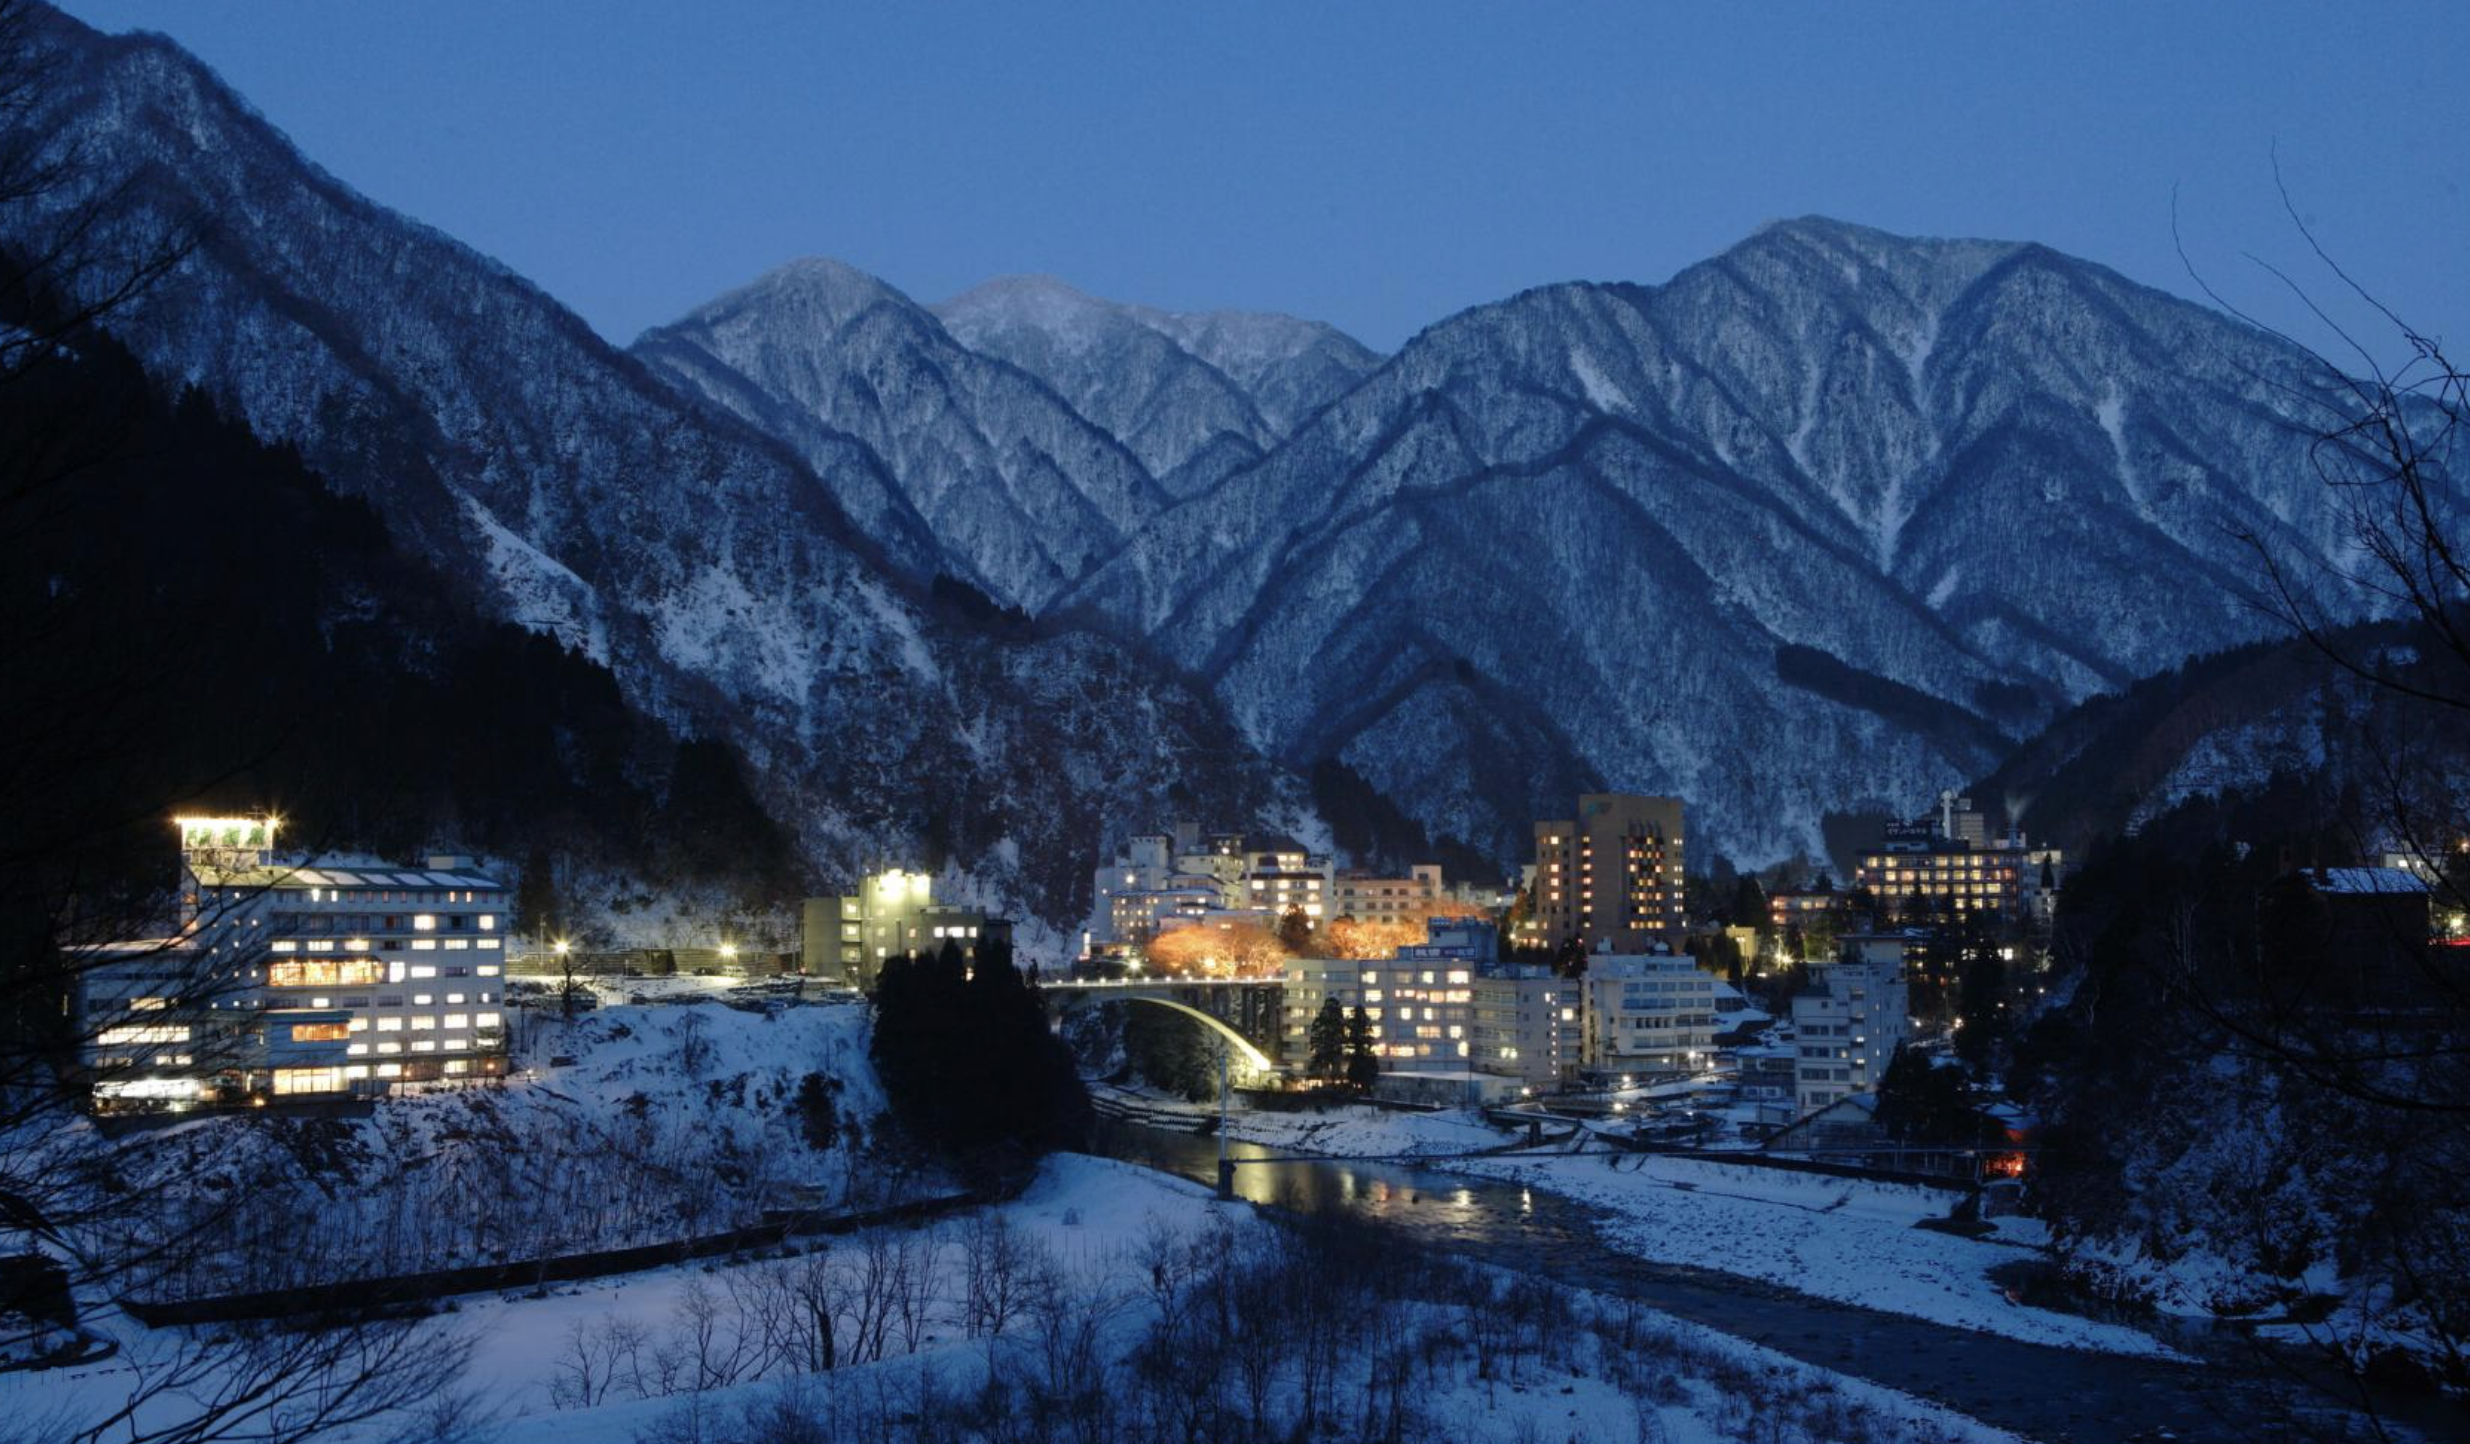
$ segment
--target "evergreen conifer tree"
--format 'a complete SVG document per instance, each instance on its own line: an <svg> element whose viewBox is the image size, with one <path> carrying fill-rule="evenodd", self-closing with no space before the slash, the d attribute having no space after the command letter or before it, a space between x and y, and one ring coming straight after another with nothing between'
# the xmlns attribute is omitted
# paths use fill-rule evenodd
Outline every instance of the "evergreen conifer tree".
<svg viewBox="0 0 2470 1444"><path fill-rule="evenodd" d="M1348 1082L1359 1089L1369 1089L1377 1079L1381 1068L1373 1046L1370 1020L1363 1006L1359 1004L1352 1011L1347 1022L1347 1036L1348 1052L1346 1074Z"/></svg>
<svg viewBox="0 0 2470 1444"><path fill-rule="evenodd" d="M1312 1077L1333 1081L1344 1072L1347 1060L1349 1024L1344 1009L1336 997L1332 996L1325 999L1309 1028L1309 1070Z"/></svg>

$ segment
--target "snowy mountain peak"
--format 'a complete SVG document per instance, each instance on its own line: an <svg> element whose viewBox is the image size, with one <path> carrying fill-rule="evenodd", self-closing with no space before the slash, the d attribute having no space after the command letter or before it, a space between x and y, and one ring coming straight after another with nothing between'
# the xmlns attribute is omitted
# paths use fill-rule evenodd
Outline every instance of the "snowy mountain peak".
<svg viewBox="0 0 2470 1444"><path fill-rule="evenodd" d="M955 335L974 345L974 336L1003 327L1027 326L1045 333L1061 346L1081 350L1101 343L1108 320L1131 309L1095 298L1055 276L1041 273L996 277L930 308Z"/></svg>
<svg viewBox="0 0 2470 1444"><path fill-rule="evenodd" d="M1289 435L1300 421L1362 380L1379 365L1379 356L1327 324L1277 314L1234 311L1178 312L1094 297L1050 275L1021 275L992 280L932 308L956 339L1040 377L1084 415L1122 440L1175 497L1197 494Z"/></svg>
<svg viewBox="0 0 2470 1444"><path fill-rule="evenodd" d="M914 306L907 296L880 278L837 259L817 256L790 261L708 302L668 326L652 328L645 338L682 328L707 329L747 323L757 317L763 325L776 326L791 318L825 336L872 306L883 305Z"/></svg>
<svg viewBox="0 0 2470 1444"><path fill-rule="evenodd" d="M858 439L885 462L900 492L897 505L871 506L867 495L840 499L898 562L922 577L942 571L975 583L1000 601L1036 610L1119 546L1123 535L1167 500L1138 458L1034 377L961 345L931 313L882 280L841 262L809 258L776 269L638 340L635 355L681 390L736 414L805 453ZM919 546L907 517L922 518L931 540Z"/></svg>

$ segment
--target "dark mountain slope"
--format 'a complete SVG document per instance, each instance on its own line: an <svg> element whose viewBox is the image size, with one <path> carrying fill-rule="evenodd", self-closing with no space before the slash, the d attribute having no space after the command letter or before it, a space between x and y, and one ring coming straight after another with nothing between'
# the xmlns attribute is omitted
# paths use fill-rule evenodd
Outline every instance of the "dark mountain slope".
<svg viewBox="0 0 2470 1444"><path fill-rule="evenodd" d="M207 241L114 326L152 375L202 386L256 434L290 443L342 492L366 500L405 549L479 593L485 613L553 634L611 669L630 703L679 731L727 739L746 753L762 795L818 873L837 879L876 857L955 863L966 885L1065 927L1077 921L1101 839L1157 817L1171 788L1240 814L1280 787L1219 725L1215 708L1107 641L1060 631L1017 636L926 605L840 504L875 485L895 512L898 492L857 442L830 447L830 485L776 440L678 397L531 285L447 238L369 203L311 165L192 58L158 37L107 38L57 17L46 27L55 79L30 127L45 143L82 149L77 185L0 213L0 238L34 242L82 195L130 187L118 233L138 240L202 216ZM940 837L993 839L977 852L937 853Z"/></svg>

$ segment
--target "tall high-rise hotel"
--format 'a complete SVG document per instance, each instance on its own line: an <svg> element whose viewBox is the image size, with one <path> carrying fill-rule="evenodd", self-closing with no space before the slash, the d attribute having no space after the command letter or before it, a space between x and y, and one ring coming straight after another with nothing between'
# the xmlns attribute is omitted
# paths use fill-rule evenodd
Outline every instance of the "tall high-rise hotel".
<svg viewBox="0 0 2470 1444"><path fill-rule="evenodd" d="M1575 936L1591 951L1608 940L1615 953L1643 954L1659 943L1678 953L1684 944L1683 883L1683 804L1679 799L1621 794L1599 794L1580 797L1577 818L1536 823L1535 918L1545 944L1556 948Z"/></svg>

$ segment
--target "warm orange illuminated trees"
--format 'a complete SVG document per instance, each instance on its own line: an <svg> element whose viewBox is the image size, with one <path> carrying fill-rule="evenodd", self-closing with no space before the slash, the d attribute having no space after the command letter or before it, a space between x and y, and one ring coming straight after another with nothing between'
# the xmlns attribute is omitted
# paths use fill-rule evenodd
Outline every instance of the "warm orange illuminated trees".
<svg viewBox="0 0 2470 1444"><path fill-rule="evenodd" d="M1320 931L1319 943L1334 957L1357 960L1377 960L1393 958L1401 947L1424 944L1428 939L1431 919L1450 917L1481 917L1484 910L1463 902L1443 898L1425 905L1417 916L1408 919L1386 920L1359 920L1342 915Z"/></svg>
<svg viewBox="0 0 2470 1444"><path fill-rule="evenodd" d="M1339 917L1322 930L1322 941L1331 956L1344 959L1375 960L1393 958L1400 947L1424 943L1428 934L1423 920L1382 920L1360 921L1350 917Z"/></svg>
<svg viewBox="0 0 2470 1444"><path fill-rule="evenodd" d="M1267 977L1280 975L1290 952L1272 929L1251 923L1234 923L1221 926L1197 924L1161 932L1148 946L1148 958L1153 970L1168 976L1229 977Z"/></svg>

